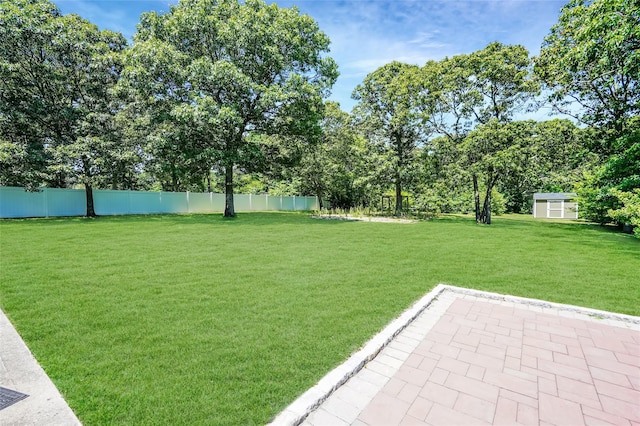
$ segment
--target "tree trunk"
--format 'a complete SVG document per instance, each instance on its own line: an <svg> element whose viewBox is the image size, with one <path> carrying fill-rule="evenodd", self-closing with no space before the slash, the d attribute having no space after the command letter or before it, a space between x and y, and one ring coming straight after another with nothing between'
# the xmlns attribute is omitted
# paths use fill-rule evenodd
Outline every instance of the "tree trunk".
<svg viewBox="0 0 640 426"><path fill-rule="evenodd" d="M491 171L487 180L486 181L486 189L483 207L481 215L481 222L488 225L491 224L491 199L492 189L494 185L495 180Z"/></svg>
<svg viewBox="0 0 640 426"><path fill-rule="evenodd" d="M225 166L225 204L224 217L235 217L234 200L233 174L233 165Z"/></svg>
<svg viewBox="0 0 640 426"><path fill-rule="evenodd" d="M86 206L86 216L89 217L95 217L97 216L95 212L94 205L93 193L91 184L85 183Z"/></svg>
<svg viewBox="0 0 640 426"><path fill-rule="evenodd" d="M487 224L491 224L491 189L488 189L485 195L485 197L482 211L481 215L481 219L482 223Z"/></svg>
<svg viewBox="0 0 640 426"><path fill-rule="evenodd" d="M322 210L324 206L323 203L323 198L322 200L323 195L323 191L321 190L317 190L316 193L316 195L318 199L319 206L319 210Z"/></svg>
<svg viewBox="0 0 640 426"><path fill-rule="evenodd" d="M402 213L402 186L400 180L400 176L399 172L396 179L395 188L395 204L396 202L395 211L395 216L400 216Z"/></svg>
<svg viewBox="0 0 640 426"><path fill-rule="evenodd" d="M476 221L477 223L481 223L480 204L480 198L479 193L478 180L477 176L474 172L472 175L473 180L474 194L475 215Z"/></svg>

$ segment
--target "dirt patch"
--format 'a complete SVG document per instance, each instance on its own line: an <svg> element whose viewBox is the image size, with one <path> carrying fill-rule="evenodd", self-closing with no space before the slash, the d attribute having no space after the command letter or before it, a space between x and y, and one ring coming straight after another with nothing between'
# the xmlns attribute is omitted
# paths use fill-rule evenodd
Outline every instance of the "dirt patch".
<svg viewBox="0 0 640 426"><path fill-rule="evenodd" d="M311 217L314 219L334 220L355 221L373 222L396 223L406 224L413 223L417 223L418 221L413 219L393 218L387 217L365 216L339 215L315 215Z"/></svg>

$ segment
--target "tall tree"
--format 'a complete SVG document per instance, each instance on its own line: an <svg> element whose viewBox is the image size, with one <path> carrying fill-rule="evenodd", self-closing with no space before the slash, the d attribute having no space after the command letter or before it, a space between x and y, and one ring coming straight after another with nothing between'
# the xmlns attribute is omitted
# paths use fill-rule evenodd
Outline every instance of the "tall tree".
<svg viewBox="0 0 640 426"><path fill-rule="evenodd" d="M474 74L474 70L471 66L471 59L469 55L458 55L451 58L445 58L440 61L429 61L420 69L418 86L419 92L416 106L421 113L421 117L428 125L434 134L445 137L454 145L462 141L478 121L476 111L483 103L483 97L476 84L477 80Z"/></svg>
<svg viewBox="0 0 640 426"><path fill-rule="evenodd" d="M634 199L640 190L640 122L636 129L628 134L619 137L615 142L617 153L613 154L602 164L593 168L589 173L585 173L586 177L578 186L577 184L581 214L584 218L603 224L620 220L624 215L611 215L612 211L624 210L629 202L638 203ZM635 217L633 222L640 222L640 217ZM632 222L619 222L623 225Z"/></svg>
<svg viewBox="0 0 640 426"><path fill-rule="evenodd" d="M55 5L45 0L16 0L0 3L0 103L1 137L9 142L12 151L19 153L14 159L25 162L22 184L36 186L45 182L50 185L62 187L74 182L82 183L86 189L87 216L94 216L92 189L97 176L109 172L104 160L122 148L114 136L114 109L109 92L119 77L120 66L119 55L127 43L121 34L108 31L101 31L94 25L76 15L62 15Z"/></svg>
<svg viewBox="0 0 640 426"><path fill-rule="evenodd" d="M473 75L472 79L476 90L482 97L483 101L472 109L478 122L486 125L480 133L486 136L486 132L497 131L496 138L502 140L504 135L498 123L506 123L512 120L513 114L527 107L527 103L538 90L538 86L531 76L531 61L527 50L523 46L517 45L505 46L498 42L490 43L485 49L470 54L469 62ZM491 191L486 189L486 196L480 209L481 202L478 181L478 175L472 166L472 179L474 190L474 200L476 216L476 221L487 224L491 223ZM492 184L487 186L493 187L493 174L489 173L485 178L486 182ZM471 152L467 152L467 159L482 158ZM463 145L472 149L477 145L473 143Z"/></svg>
<svg viewBox="0 0 640 426"><path fill-rule="evenodd" d="M460 208L456 199L462 193L467 181L471 176L468 169L463 166L461 145L465 138L477 123L473 110L482 104L483 98L474 85L473 71L469 63L469 55L457 55L440 61L428 61L420 70L418 92L416 106L420 113L422 119L436 137L431 139L422 152L422 198L430 201L422 204L432 204L431 210L450 212Z"/></svg>
<svg viewBox="0 0 640 426"><path fill-rule="evenodd" d="M326 102L325 116L321 123L322 131L322 136L319 143L309 146L296 173L302 178L302 189L310 193L315 193L321 201L321 209L323 199L327 200L332 207L349 208L364 204L367 200L365 185L368 175L365 165L366 149L364 139L354 128L351 115L341 110L339 104L334 102Z"/></svg>
<svg viewBox="0 0 640 426"><path fill-rule="evenodd" d="M278 134L312 139L319 135L319 122L322 112L322 100L337 78L337 67L333 60L322 55L328 51L329 40L313 19L295 9L280 8L275 4L267 5L261 0L182 0L163 16L153 12L143 14L122 83L134 91L151 112L153 124L169 123L180 127L182 135L176 135L179 141L184 141L183 135L187 133L194 161L202 164L204 171L214 166L224 171L226 200L224 216L234 217L234 167L250 169L260 155L260 138L250 137L251 134Z"/></svg>
<svg viewBox="0 0 640 426"><path fill-rule="evenodd" d="M640 131L640 83L640 5L639 1L619 0L571 0L562 10L558 23L552 27L550 34L545 38L540 55L535 61L535 73L544 83L550 94L548 100L558 111L573 115L596 130L589 148L602 157L603 165L594 169L578 189L582 214L589 219L603 223L611 221L613 217L608 213L623 208L628 197L619 198L616 194L631 193L640 187L638 135Z"/></svg>
<svg viewBox="0 0 640 426"><path fill-rule="evenodd" d="M493 42L483 49L469 55L468 64L472 71L472 80L474 88L482 97L482 102L474 105L473 112L479 123L486 124L491 120L496 120L504 123L512 120L514 114L527 109L532 98L539 90L539 85L532 77L532 61L526 48L520 45L504 45L498 42Z"/></svg>
<svg viewBox="0 0 640 426"><path fill-rule="evenodd" d="M411 176L410 169L415 156L417 146L426 139L425 131L416 108L414 95L417 91L416 80L418 67L395 61L379 68L365 77L363 83L357 86L353 93L353 98L359 101L354 109L354 113L361 126L368 131L370 140L379 140L381 144L385 146L392 165L392 179L395 189L395 214L400 215L402 211L402 194L403 186L407 184Z"/></svg>
<svg viewBox="0 0 640 426"><path fill-rule="evenodd" d="M476 143L480 133L485 140L491 131L496 131L496 143L505 138L499 124L509 123L516 112L526 109L539 87L531 75L531 62L527 49L518 45L508 46L495 41L483 49L468 55L460 55L437 62L428 62L421 70L420 94L418 104L424 119L435 133L444 137L437 139L433 154L439 160L434 163L444 170L454 168L459 172L468 175L473 187L476 221L483 223L490 221L490 206L491 191L485 191L487 198L481 204L480 180L484 178L486 182L493 182L492 176L479 176L484 167L476 167L476 162L485 157L483 153L471 151L485 145ZM484 125L483 129L475 134L476 141L465 141L470 131L478 125Z"/></svg>
<svg viewBox="0 0 640 426"><path fill-rule="evenodd" d="M587 124L601 127L611 136L603 138L604 144L597 149L607 155L613 153L616 147L612 146L617 138L628 132L631 118L640 115L640 86L638 82L640 75L640 2L624 0L571 0L562 10L558 23L553 26L549 34L544 40L539 57L535 58L535 74L544 84L549 94L548 101L560 112L574 116Z"/></svg>
<svg viewBox="0 0 640 426"><path fill-rule="evenodd" d="M515 172L521 173L526 166L530 155L532 144L532 136L535 130L535 121L518 121L503 123L493 118L489 123L480 125L466 137L462 147L464 153L463 160L471 170L474 176L482 180L484 191L483 203L478 222L490 225L492 218L492 192L497 183L504 179L507 174Z"/></svg>

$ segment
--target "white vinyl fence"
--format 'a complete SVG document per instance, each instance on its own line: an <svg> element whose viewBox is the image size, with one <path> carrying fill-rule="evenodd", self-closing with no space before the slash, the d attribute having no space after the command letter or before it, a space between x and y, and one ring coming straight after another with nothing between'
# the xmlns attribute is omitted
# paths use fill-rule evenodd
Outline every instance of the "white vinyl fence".
<svg viewBox="0 0 640 426"><path fill-rule="evenodd" d="M225 194L212 193L174 192L130 191L110 190L93 190L93 196L96 215L160 214L165 213L202 213L223 212L225 205ZM84 216L86 212L85 190L44 188L37 192L27 192L23 188L9 187L0 187L0 218L50 217L61 216ZM239 212L256 211L292 211L315 210L319 207L317 197L257 195L247 194L235 194L234 199L235 210Z"/></svg>

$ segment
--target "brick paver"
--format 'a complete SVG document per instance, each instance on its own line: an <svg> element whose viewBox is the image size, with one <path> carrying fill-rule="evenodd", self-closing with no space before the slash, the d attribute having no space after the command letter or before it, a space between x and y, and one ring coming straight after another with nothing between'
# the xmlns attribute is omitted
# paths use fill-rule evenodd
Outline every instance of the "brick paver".
<svg viewBox="0 0 640 426"><path fill-rule="evenodd" d="M430 306L396 338L400 345L390 345L344 385L345 389L359 389L366 383L369 397L356 390L357 398L338 391L306 418L304 425L315 426L331 423L329 413L339 418L341 423L364 426L383 425L451 425L455 424L534 425L596 425L605 424L640 425L640 319L633 317L620 321L590 317L573 310L527 303L520 300L508 301L445 291L435 303L446 306L434 321Z"/></svg>

